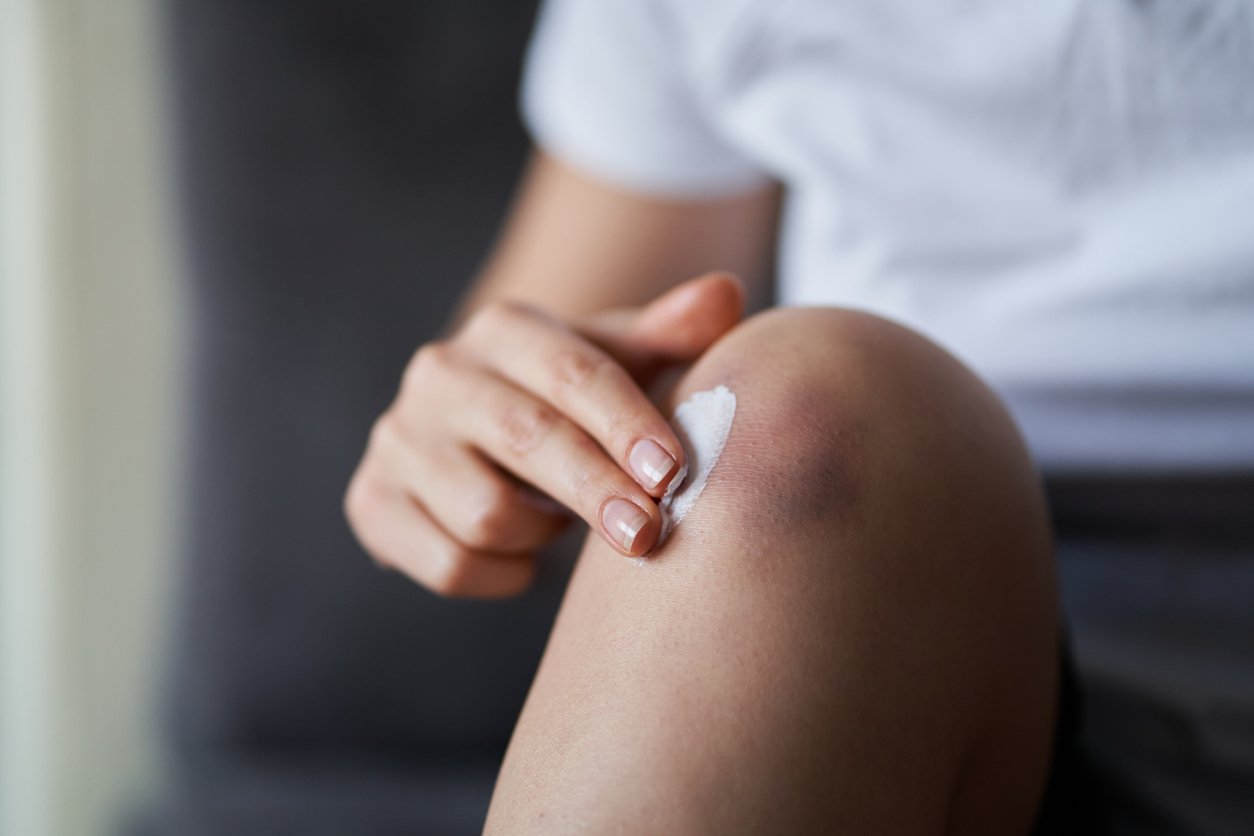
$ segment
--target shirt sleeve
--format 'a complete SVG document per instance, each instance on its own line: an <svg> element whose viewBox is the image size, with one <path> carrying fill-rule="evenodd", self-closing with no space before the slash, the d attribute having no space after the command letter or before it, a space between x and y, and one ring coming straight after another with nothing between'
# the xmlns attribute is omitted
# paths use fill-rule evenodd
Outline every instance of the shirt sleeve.
<svg viewBox="0 0 1254 836"><path fill-rule="evenodd" d="M757 165L727 144L708 118L709 107L698 99L685 68L691 65L682 35L658 0L545 0L527 53L521 93L522 118L536 144L554 157L597 178L634 191L670 197L711 197L748 190L770 179Z"/></svg>

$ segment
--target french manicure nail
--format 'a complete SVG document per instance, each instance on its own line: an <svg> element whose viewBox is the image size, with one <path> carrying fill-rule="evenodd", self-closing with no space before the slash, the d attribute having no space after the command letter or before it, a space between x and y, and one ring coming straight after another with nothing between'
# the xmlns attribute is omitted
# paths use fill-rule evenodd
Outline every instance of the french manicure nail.
<svg viewBox="0 0 1254 836"><path fill-rule="evenodd" d="M651 490L672 473L676 466L675 460L659 445L651 439L645 438L636 442L630 450L628 458L629 464L640 483L647 490Z"/></svg>
<svg viewBox="0 0 1254 836"><path fill-rule="evenodd" d="M649 520L648 515L632 502L624 499L614 499L606 503L602 511L602 522L605 530L616 543L626 552L630 553L637 536Z"/></svg>

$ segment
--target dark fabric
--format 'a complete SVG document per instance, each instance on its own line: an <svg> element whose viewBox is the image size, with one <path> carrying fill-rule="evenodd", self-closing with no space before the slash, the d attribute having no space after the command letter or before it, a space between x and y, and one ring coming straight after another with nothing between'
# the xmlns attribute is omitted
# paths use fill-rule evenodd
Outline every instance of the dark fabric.
<svg viewBox="0 0 1254 836"><path fill-rule="evenodd" d="M1222 584L1240 601L1254 599L1254 571L1249 568L1254 546L1254 474L1235 472L1203 474L1052 474L1046 481L1069 634L1063 638L1055 752L1034 836L1064 834L1245 832L1254 808L1248 799L1254 748L1245 732L1254 713L1242 690L1229 688L1217 699L1213 687L1186 684L1189 677L1215 672L1214 662L1186 670L1179 656L1205 658L1229 645L1248 648L1227 656L1226 674L1238 682L1249 679L1251 620L1213 593ZM1185 684L1167 689L1154 680L1177 678ZM1236 729L1242 736L1225 739L1224 727ZM1225 570L1217 583L1214 567ZM1183 642L1184 654L1171 650Z"/></svg>
<svg viewBox="0 0 1254 836"><path fill-rule="evenodd" d="M1137 474L1121 476L1053 478L1048 485L1056 524L1059 577L1083 708L1079 748L1108 834L1249 834L1254 815L1254 606L1254 473L1221 474Z"/></svg>
<svg viewBox="0 0 1254 836"><path fill-rule="evenodd" d="M1058 702L1052 758L1033 836L1085 836L1103 833L1105 821L1098 791L1081 739L1084 720L1084 705L1072 655L1070 641L1064 633L1060 640Z"/></svg>
<svg viewBox="0 0 1254 836"><path fill-rule="evenodd" d="M163 31L186 266L185 529L165 719L175 790L145 817L149 832L225 834L478 832L495 769L534 671L561 592L567 561L550 559L535 591L518 601L480 604L442 601L399 576L377 570L354 542L342 518L341 498L372 421L392 398L404 362L418 345L436 334L492 237L527 149L515 106L520 60L535 9L520 0L448 0L418 3L311 0L166 0Z"/></svg>

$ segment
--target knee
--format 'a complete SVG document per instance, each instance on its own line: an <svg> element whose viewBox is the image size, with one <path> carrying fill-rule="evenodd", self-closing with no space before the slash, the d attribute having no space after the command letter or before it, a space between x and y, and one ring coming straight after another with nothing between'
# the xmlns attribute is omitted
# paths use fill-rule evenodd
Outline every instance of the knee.
<svg viewBox="0 0 1254 836"><path fill-rule="evenodd" d="M736 517L735 525L798 532L869 524L886 511L910 516L913 524L942 526L977 515L986 531L1004 527L1006 536L1047 549L1043 507L1034 468L1012 420L991 390L955 358L917 332L869 314L836 308L774 309L750 318L714 346L679 384L672 399L677 403L693 392L724 383L738 396L735 420L716 473L711 477L708 504Z"/></svg>

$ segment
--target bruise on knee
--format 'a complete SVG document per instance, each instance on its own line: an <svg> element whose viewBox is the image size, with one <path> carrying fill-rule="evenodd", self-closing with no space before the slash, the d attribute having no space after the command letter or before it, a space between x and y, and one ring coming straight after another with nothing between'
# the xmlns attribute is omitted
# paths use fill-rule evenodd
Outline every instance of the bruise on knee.
<svg viewBox="0 0 1254 836"><path fill-rule="evenodd" d="M677 401L724 384L736 395L736 413L720 459L710 474L708 484L692 510L692 519L707 521L713 519L749 538L763 543L782 530L798 533L860 513L864 481L862 476L867 423L832 397L832 385L817 385L805 368L797 367L793 374L774 372L746 359L736 358L731 362L702 365L679 385Z"/></svg>

